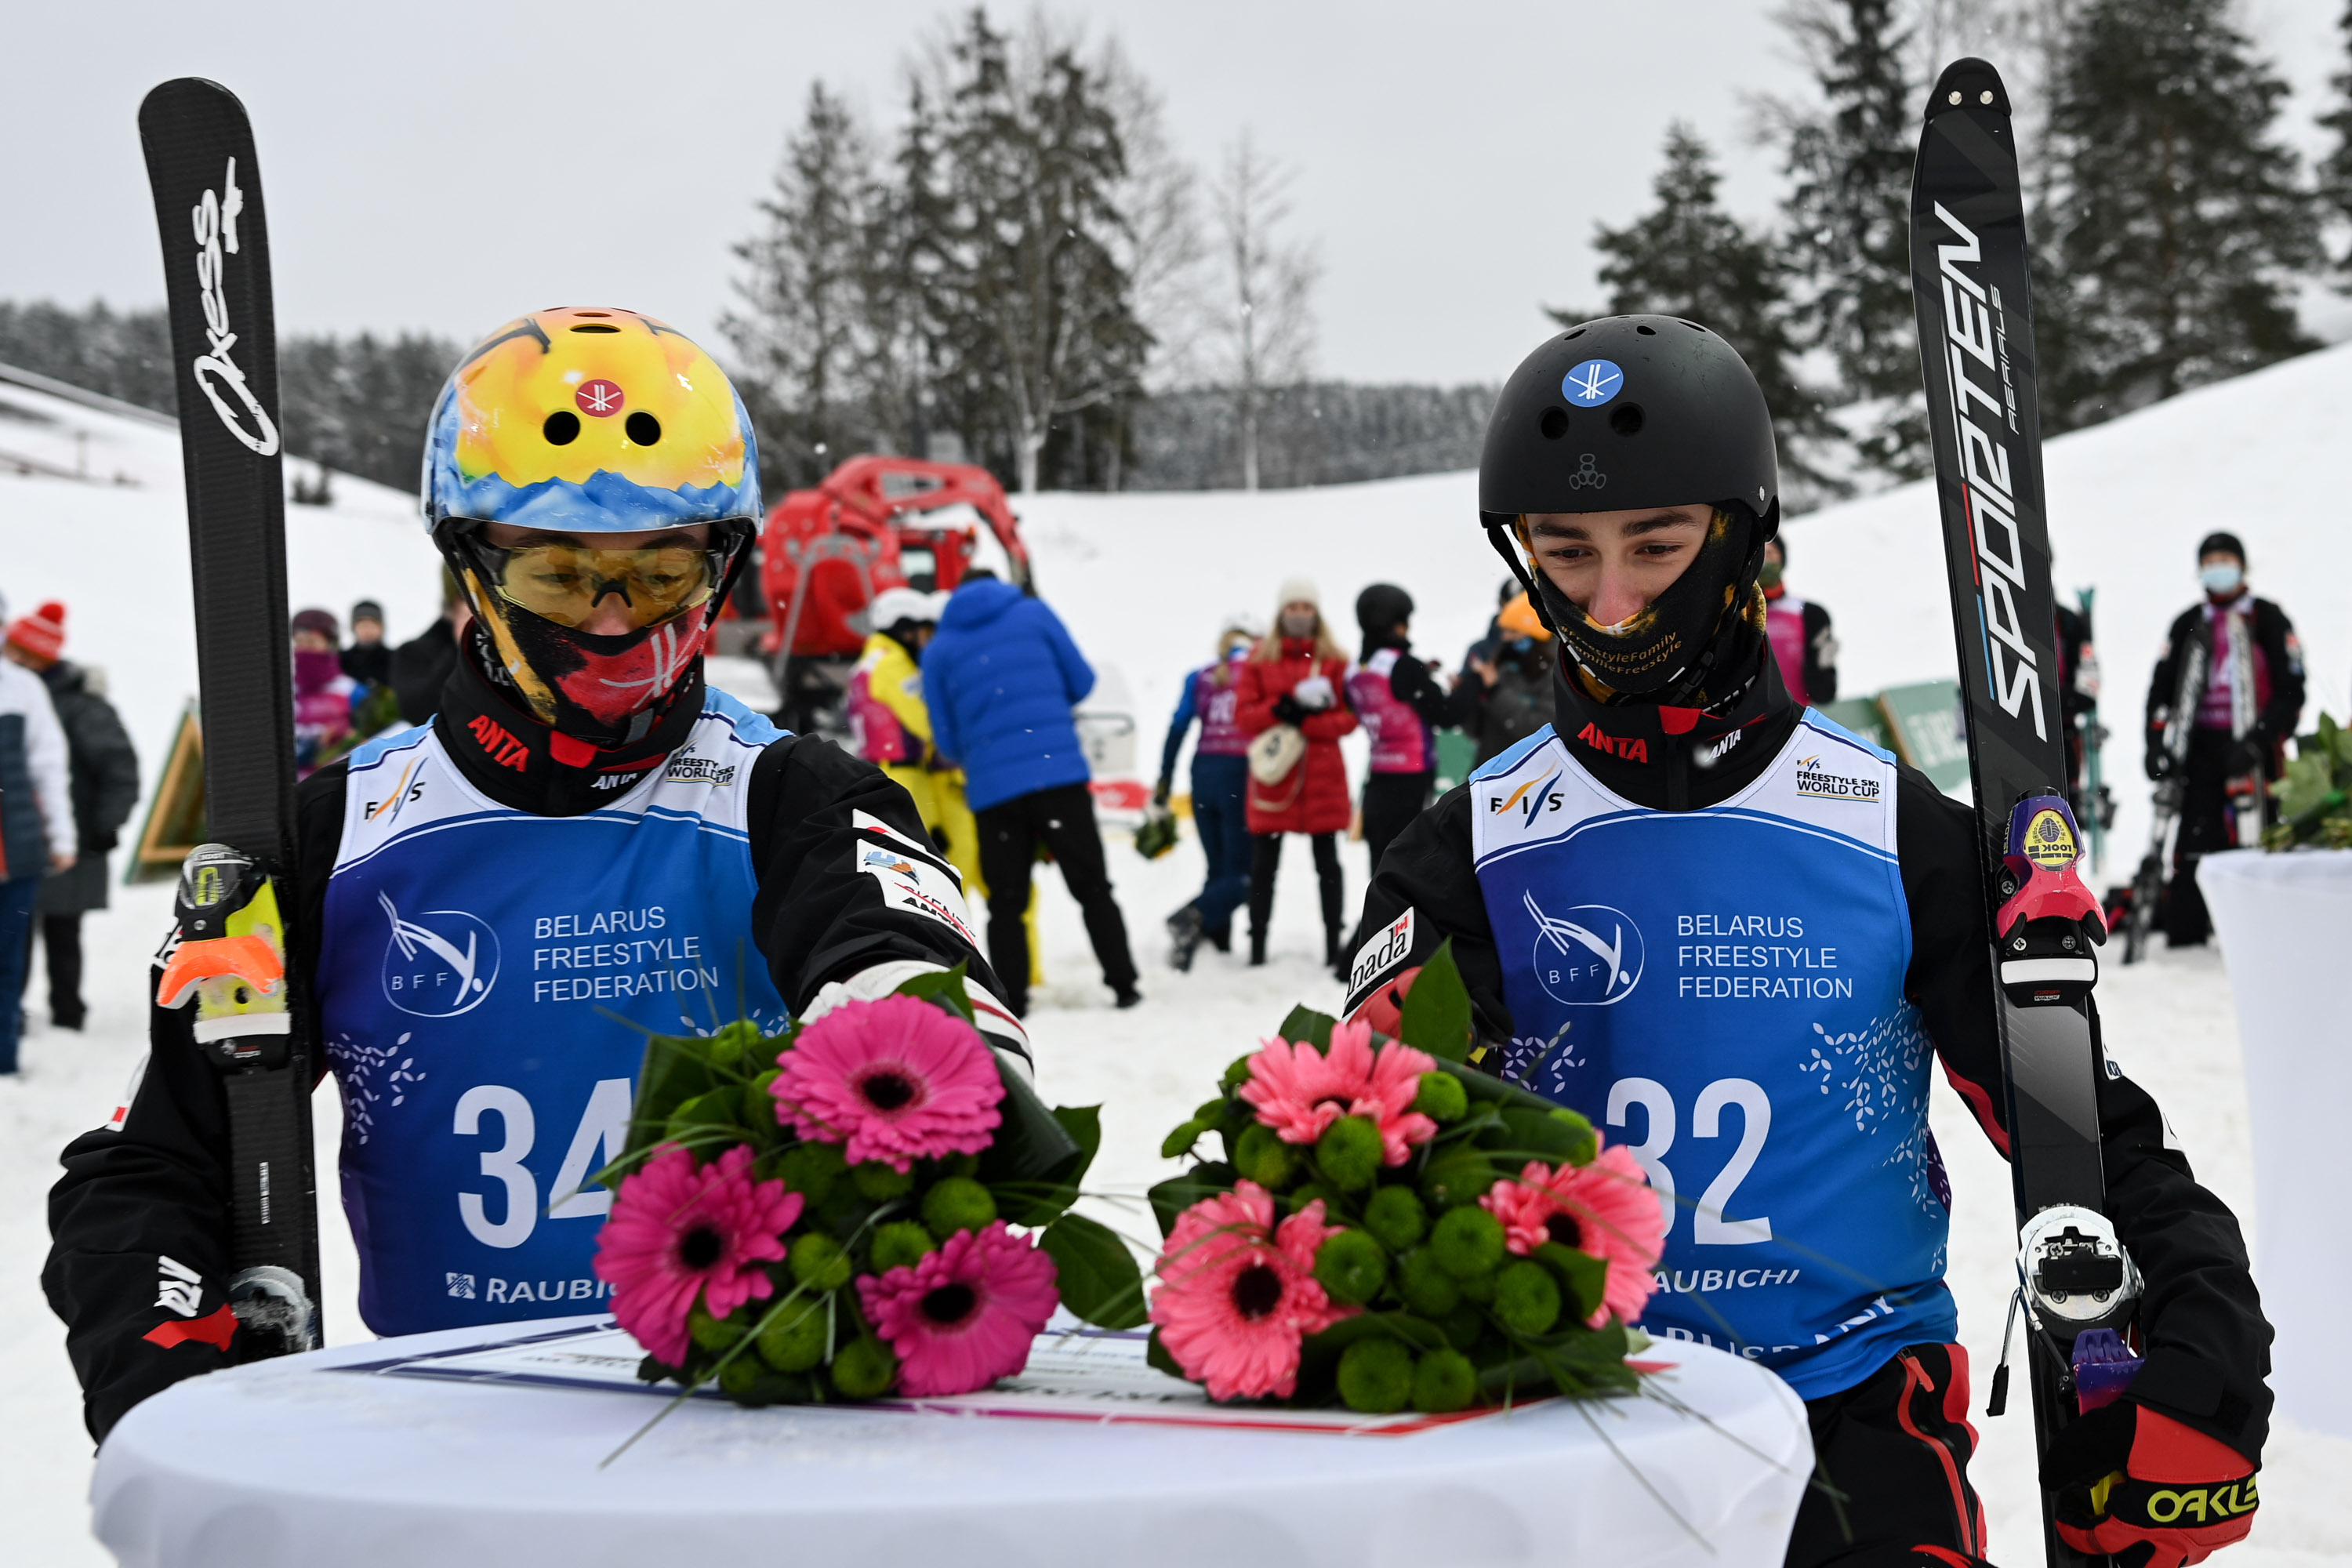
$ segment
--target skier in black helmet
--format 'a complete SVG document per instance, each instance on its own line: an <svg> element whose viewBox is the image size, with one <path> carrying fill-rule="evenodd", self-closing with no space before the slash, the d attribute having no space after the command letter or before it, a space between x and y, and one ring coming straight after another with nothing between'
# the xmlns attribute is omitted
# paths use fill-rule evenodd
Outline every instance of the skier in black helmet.
<svg viewBox="0 0 2352 1568"><path fill-rule="evenodd" d="M1632 1148L1664 1207L1666 1247L1643 1325L1655 1336L1703 1341L1772 1368L1807 1402L1819 1468L1787 1550L1789 1563L1978 1563L1989 1553L1969 1475L1969 1368L1944 1275L1950 1192L1927 1124L1931 1052L2004 1152L2008 1135L1975 816L1914 771L1790 700L1770 652L1758 573L1780 522L1774 434L1754 376L1723 339L1686 320L1633 315L1585 323L1545 342L1511 376L1490 422L1479 476L1484 525L1557 634L1556 723L1484 765L1396 839L1373 879L1349 984L1350 1011L1389 1029L1416 969L1448 937L1473 997L1480 1066L1528 1081ZM2112 1218L2147 1280L2139 1319L2146 1365L2121 1402L2076 1422L2053 1458L2070 1516L2127 1562L2186 1563L2246 1533L2270 1404L2265 1324L2235 1219L2191 1177L2152 1100L2111 1064L2097 1090ZM2219 1512L2158 1506L2184 1484L2228 1500Z"/></svg>

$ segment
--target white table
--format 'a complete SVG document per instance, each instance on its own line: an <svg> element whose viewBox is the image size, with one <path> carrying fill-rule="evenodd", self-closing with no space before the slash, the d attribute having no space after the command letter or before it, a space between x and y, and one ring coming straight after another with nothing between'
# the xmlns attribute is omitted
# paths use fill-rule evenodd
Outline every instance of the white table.
<svg viewBox="0 0 2352 1568"><path fill-rule="evenodd" d="M1802 1405L1780 1380L1727 1354L1686 1344L1659 1345L1649 1359L1675 1363L1654 1382L1664 1395L1581 1405L1555 1400L1400 1435L1150 1424L1212 1415L1192 1390L1143 1368L1135 1341L1040 1339L1040 1356L1011 1392L923 1409L738 1406L688 1400L609 1468L598 1466L664 1405L643 1390L436 1380L407 1369L345 1370L605 1322L571 1319L413 1336L235 1369L184 1383L131 1411L100 1452L92 1490L96 1533L124 1564L252 1568L451 1563L623 1568L673 1563L952 1564L954 1568L1285 1568L1605 1562L1614 1565L1777 1563L1812 1464ZM1072 1356L1090 1357L1108 1375L1069 1375Z"/></svg>
<svg viewBox="0 0 2352 1568"><path fill-rule="evenodd" d="M2255 1271L2266 1315L2276 1330L2271 1384L2282 1412L2306 1425L2352 1437L2352 1368L2342 1349L2343 1302L2352 1299L2352 1230L2340 1193L2344 1110L2352 1101L2352 851L2241 851L2205 855L2198 865L2198 882L2221 938L2237 1013L2249 1102L2255 1187Z"/></svg>

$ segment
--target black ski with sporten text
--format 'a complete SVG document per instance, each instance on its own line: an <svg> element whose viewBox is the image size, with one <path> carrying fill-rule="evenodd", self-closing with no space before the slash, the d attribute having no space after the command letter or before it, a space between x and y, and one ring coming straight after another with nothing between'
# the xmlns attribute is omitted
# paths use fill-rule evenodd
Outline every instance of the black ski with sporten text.
<svg viewBox="0 0 2352 1568"><path fill-rule="evenodd" d="M311 1014L285 961L295 857L293 710L284 540L284 495L268 232L253 136L244 106L223 86L185 78L155 88L140 107L140 130L162 237L188 511L209 841L189 857L179 890L179 927L158 987L162 1005L195 1007L195 1046L222 1075L230 1131L233 1279L227 1289L241 1329L270 1348L302 1350L320 1343L319 1248L309 1099L314 1079Z"/></svg>
<svg viewBox="0 0 2352 1568"><path fill-rule="evenodd" d="M2067 773L2050 549L2042 469L2027 238L2011 104L1997 71L1983 60L1963 59L1945 68L1930 96L1914 179L1911 240L1913 280L1988 901L2019 1247L2018 1271L2039 1455L2077 1413L2074 1360L2112 1348L2110 1334L2129 1330L2139 1281L2107 1218L2096 1098L2101 1062L2090 1004L2105 918L2077 873L2083 840L2065 797ZM2053 1565L2097 1562L2068 1548L2054 1531L2054 1492L2043 1492L2043 1539ZM2006 1399L2006 1344L1990 1414Z"/></svg>

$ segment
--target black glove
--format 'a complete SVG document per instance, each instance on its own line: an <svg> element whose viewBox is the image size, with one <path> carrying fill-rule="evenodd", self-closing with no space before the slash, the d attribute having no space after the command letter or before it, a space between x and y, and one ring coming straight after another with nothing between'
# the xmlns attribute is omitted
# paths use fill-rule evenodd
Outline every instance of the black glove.
<svg viewBox="0 0 2352 1568"><path fill-rule="evenodd" d="M91 835L84 838L80 847L83 853L91 854L108 854L119 844L119 834L113 830L102 833Z"/></svg>
<svg viewBox="0 0 2352 1568"><path fill-rule="evenodd" d="M1307 711L1291 694L1286 693L1275 702L1273 711L1278 721L1297 726L1302 724L1307 716Z"/></svg>
<svg viewBox="0 0 2352 1568"><path fill-rule="evenodd" d="M2144 765L2147 778L2153 782L2161 782L2171 775L2173 769L2173 760L2164 742L2164 733L2160 730L2148 732L2144 752Z"/></svg>
<svg viewBox="0 0 2352 1568"><path fill-rule="evenodd" d="M1168 806L1171 797L1172 783L1170 777L1163 775L1157 782L1152 799L1154 805L1163 808Z"/></svg>
<svg viewBox="0 0 2352 1568"><path fill-rule="evenodd" d="M2043 1485L2060 1489L2055 1523L2061 1539L2079 1552L2107 1554L2150 1568L2181 1568L2247 1536L2259 1500L2255 1465L2229 1446L2157 1411L2125 1399L2072 1422L2053 1443L2042 1467Z"/></svg>
<svg viewBox="0 0 2352 1568"><path fill-rule="evenodd" d="M2238 739L2232 746L2227 767L2228 775L2234 777L2253 774L2260 775L2267 771L2270 750L2259 728Z"/></svg>

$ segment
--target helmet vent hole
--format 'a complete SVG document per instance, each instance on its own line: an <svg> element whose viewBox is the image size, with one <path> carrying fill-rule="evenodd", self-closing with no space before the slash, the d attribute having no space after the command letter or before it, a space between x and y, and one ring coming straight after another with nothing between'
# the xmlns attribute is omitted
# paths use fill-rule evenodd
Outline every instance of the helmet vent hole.
<svg viewBox="0 0 2352 1568"><path fill-rule="evenodd" d="M1538 427L1541 435L1548 440L1557 440L1565 435L1569 427L1569 416L1564 409L1555 406L1547 408L1539 417Z"/></svg>
<svg viewBox="0 0 2352 1568"><path fill-rule="evenodd" d="M1635 330L1639 335L1655 335L1655 329L1647 325L1637 325Z"/></svg>
<svg viewBox="0 0 2352 1568"><path fill-rule="evenodd" d="M579 416L569 410L559 410L547 416L542 429L544 438L551 445L560 447L568 445L577 438L582 428Z"/></svg>
<svg viewBox="0 0 2352 1568"><path fill-rule="evenodd" d="M1611 428L1620 437L1631 437L1640 432L1644 423L1644 413L1638 404L1620 404L1612 410L1609 420Z"/></svg>
<svg viewBox="0 0 2352 1568"><path fill-rule="evenodd" d="M599 310L580 310L575 313L583 318L601 320L607 319L609 312Z"/></svg>
<svg viewBox="0 0 2352 1568"><path fill-rule="evenodd" d="M603 323L586 323L572 325L569 330L575 333L598 333L617 334L622 329L613 325Z"/></svg>
<svg viewBox="0 0 2352 1568"><path fill-rule="evenodd" d="M1571 341L1582 335L1587 329L1580 327L1564 335L1563 341Z"/></svg>
<svg viewBox="0 0 2352 1568"><path fill-rule="evenodd" d="M629 415L625 422L625 434L630 441L639 446L649 447L658 443L662 434L659 421L650 413L638 411Z"/></svg>

